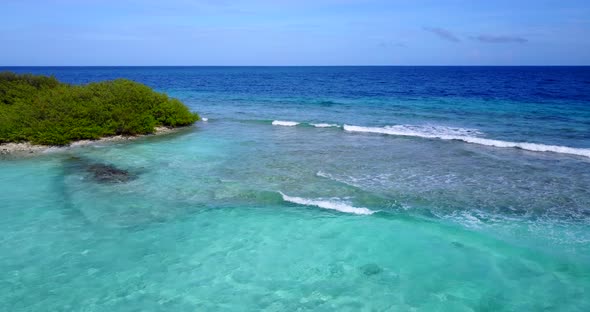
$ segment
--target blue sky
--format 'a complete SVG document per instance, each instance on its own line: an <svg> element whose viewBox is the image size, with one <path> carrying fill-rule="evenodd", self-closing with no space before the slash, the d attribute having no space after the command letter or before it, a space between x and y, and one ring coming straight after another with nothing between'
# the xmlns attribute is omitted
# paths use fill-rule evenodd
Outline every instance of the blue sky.
<svg viewBox="0 0 590 312"><path fill-rule="evenodd" d="M83 0L0 0L0 65L299 65L590 65L590 1L544 1L492 0L488 1L382 0L253 0L249 1L213 0L119 0L115 1Z"/></svg>

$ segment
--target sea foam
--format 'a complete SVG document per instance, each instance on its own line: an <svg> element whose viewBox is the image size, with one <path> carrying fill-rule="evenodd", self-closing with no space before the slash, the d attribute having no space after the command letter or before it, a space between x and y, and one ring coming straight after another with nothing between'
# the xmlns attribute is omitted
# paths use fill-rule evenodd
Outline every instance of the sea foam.
<svg viewBox="0 0 590 312"><path fill-rule="evenodd" d="M274 120L272 123L272 125L277 126L290 126L288 127L297 126L299 123L300 122L288 121Z"/></svg>
<svg viewBox="0 0 590 312"><path fill-rule="evenodd" d="M448 140L456 140L474 144L504 148L517 148L530 151L541 152L550 152L582 156L590 158L590 149L562 146L548 145L536 143L503 141L499 140L482 138L473 136L479 134L478 130L470 129L430 126L430 127L400 125L395 126L377 127L364 127L360 126L344 125L343 130L350 132L355 132L372 133L402 136L407 136Z"/></svg>
<svg viewBox="0 0 590 312"><path fill-rule="evenodd" d="M317 128L322 128L337 127L341 127L337 124L321 123L313 123L309 124Z"/></svg>
<svg viewBox="0 0 590 312"><path fill-rule="evenodd" d="M305 198L288 196L281 192L279 192L282 196L283 200L289 202L301 205L314 206L326 209L335 210L346 213L349 213L361 215L369 215L375 212L367 208L359 207L354 207L345 203L335 201L320 199L307 199Z"/></svg>

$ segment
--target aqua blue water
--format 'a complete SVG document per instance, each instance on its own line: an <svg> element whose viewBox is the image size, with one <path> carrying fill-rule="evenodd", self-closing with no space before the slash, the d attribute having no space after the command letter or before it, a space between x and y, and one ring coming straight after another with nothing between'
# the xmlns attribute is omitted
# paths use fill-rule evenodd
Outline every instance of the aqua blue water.
<svg viewBox="0 0 590 312"><path fill-rule="evenodd" d="M79 83L122 77L138 81L178 98L207 119L179 133L127 142L78 147L28 158L0 159L0 307L7 311L578 311L590 311L590 67L68 67L42 68L8 68L13 71L52 74L64 82ZM122 183L98 183L83 170L78 161L110 164L137 174L137 179Z"/></svg>

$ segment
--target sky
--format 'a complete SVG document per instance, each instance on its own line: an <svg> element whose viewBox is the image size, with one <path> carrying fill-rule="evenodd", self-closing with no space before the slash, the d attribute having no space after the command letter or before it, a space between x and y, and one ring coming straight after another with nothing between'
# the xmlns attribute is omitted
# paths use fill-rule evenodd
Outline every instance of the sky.
<svg viewBox="0 0 590 312"><path fill-rule="evenodd" d="M519 65L590 65L590 1L500 0L475 1L459 0L235 0L52 0L0 0L0 66L200 65Z"/></svg>

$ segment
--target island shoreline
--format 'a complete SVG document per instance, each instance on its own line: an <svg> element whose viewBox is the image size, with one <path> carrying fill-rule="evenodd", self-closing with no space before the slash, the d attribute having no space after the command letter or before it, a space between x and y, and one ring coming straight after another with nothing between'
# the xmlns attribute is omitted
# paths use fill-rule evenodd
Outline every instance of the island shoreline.
<svg viewBox="0 0 590 312"><path fill-rule="evenodd" d="M149 134L129 135L119 135L103 137L95 140L81 140L72 142L67 145L41 145L31 144L30 142L8 143L0 143L0 158L7 157L25 157L36 156L49 153L50 152L60 152L68 150L72 148L95 145L102 143L114 143L119 142L134 141L138 139L155 136L159 136L176 133L186 130L194 126L195 125L187 125L189 126L175 127L163 127L165 126L156 127L154 132Z"/></svg>

